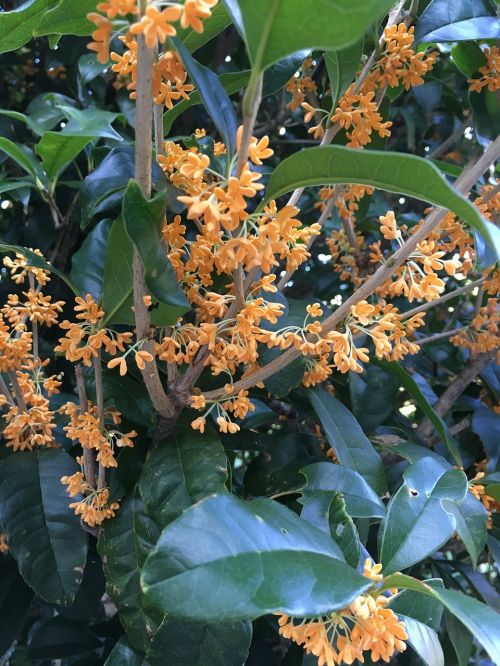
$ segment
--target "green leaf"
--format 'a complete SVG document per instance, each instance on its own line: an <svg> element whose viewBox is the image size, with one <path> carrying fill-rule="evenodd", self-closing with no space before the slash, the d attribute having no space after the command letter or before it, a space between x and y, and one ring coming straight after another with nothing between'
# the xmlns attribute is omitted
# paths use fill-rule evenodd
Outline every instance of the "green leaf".
<svg viewBox="0 0 500 666"><path fill-rule="evenodd" d="M22 149L18 147L18 145L6 138L0 136L0 151L4 152L28 173L33 176L33 177L37 183L37 187L41 187L47 185L47 179L42 169L40 164L32 152L28 148Z"/></svg>
<svg viewBox="0 0 500 666"><path fill-rule="evenodd" d="M334 495L339 492L343 495L349 515L356 518L368 518L375 517L382 518L387 514L384 505L372 488L361 475L349 468L328 462L319 462L302 468L301 472L306 479L306 483L300 490L305 500L322 497L329 503Z"/></svg>
<svg viewBox="0 0 500 666"><path fill-rule="evenodd" d="M310 401L321 422L328 440L335 452L342 465L359 473L375 491L379 496L387 490L383 465L379 455L375 450L358 423L349 410L339 401L321 388L306 391Z"/></svg>
<svg viewBox="0 0 500 666"><path fill-rule="evenodd" d="M389 608L399 615L407 616L427 625L436 631L440 629L444 607L440 601L430 596L422 597L422 594L414 590L408 589L403 589L390 601ZM425 584L433 588L443 588L443 582L439 578L426 580Z"/></svg>
<svg viewBox="0 0 500 666"><path fill-rule="evenodd" d="M44 259L28 248L20 246L0 243L0 253L7 253L9 252L18 253L24 256L27 262L27 265L43 269L55 274L65 282L75 295L80 295L80 294L77 288L65 274L50 264Z"/></svg>
<svg viewBox="0 0 500 666"><path fill-rule="evenodd" d="M35 149L37 153L42 158L42 165L53 188L59 176L64 170L76 157L92 139L91 137L79 136L68 136L63 133L49 131L44 134Z"/></svg>
<svg viewBox="0 0 500 666"><path fill-rule="evenodd" d="M457 0L452 3L447 0L433 0L428 5L420 17L415 30L415 42L440 42L482 39L495 39L500 37L500 22L495 17L487 1L483 0Z"/></svg>
<svg viewBox="0 0 500 666"><path fill-rule="evenodd" d="M178 517L184 510L210 494L224 493L227 476L227 459L219 438L212 429L202 434L187 428L163 441L147 458L138 483L138 487L148 512L155 517L155 521L163 528Z"/></svg>
<svg viewBox="0 0 500 666"><path fill-rule="evenodd" d="M269 180L264 200L261 204L260 208L270 201L296 188L341 183L355 183L369 185L383 190L405 194L450 210L483 235L492 246L500 248L500 231L493 224L482 218L478 210L472 203L451 187L437 168L428 160L416 156L386 151L357 150L340 146L324 146L304 149L285 159L276 167Z"/></svg>
<svg viewBox="0 0 500 666"><path fill-rule="evenodd" d="M95 0L60 0L56 5L44 14L41 20L37 24L33 31L34 36L57 34L62 35L78 35L82 36L89 35L95 29L95 25L86 18L88 13L96 11L96 5Z"/></svg>
<svg viewBox="0 0 500 666"><path fill-rule="evenodd" d="M47 11L54 7L58 0L32 0L23 4L18 8L11 11L4 11L0 13L0 53L4 53L9 51L13 51L25 45L31 38L34 30Z"/></svg>
<svg viewBox="0 0 500 666"><path fill-rule="evenodd" d="M460 505L445 503L446 508L455 518L457 531L467 550L472 560L473 566L476 566L479 556L485 547L488 534L486 525L488 517L488 513L480 501L477 500L471 493L467 493L465 500Z"/></svg>
<svg viewBox="0 0 500 666"><path fill-rule="evenodd" d="M133 648L145 653L156 628L155 624L148 613L143 608L139 577L141 567L147 554L158 538L158 532L155 522L148 517L140 495L136 492L123 500L114 519L104 522L98 544L98 551L101 556L109 593L118 609L121 623Z"/></svg>
<svg viewBox="0 0 500 666"><path fill-rule="evenodd" d="M105 666L124 666L125 664L128 666L147 666L147 662L145 660L145 654L131 646L125 636L122 636L117 642L108 656L104 665Z"/></svg>
<svg viewBox="0 0 500 666"><path fill-rule="evenodd" d="M473 642L472 635L464 625L452 614L446 609L445 616L446 630L451 644L457 656L458 666L468 666L472 650Z"/></svg>
<svg viewBox="0 0 500 666"><path fill-rule="evenodd" d="M411 375L398 363L381 360L377 360L375 363L398 378L400 383L410 394L424 414L431 422L441 437L451 455L458 466L462 467L462 459L456 443L454 439L451 435L445 423L440 416L436 413L418 385Z"/></svg>
<svg viewBox="0 0 500 666"><path fill-rule="evenodd" d="M140 383L129 374L121 376L112 370L103 369L103 380L104 394L112 397L112 402L119 411L126 415L127 419L133 422L150 428L154 422L154 409L148 394L143 384Z"/></svg>
<svg viewBox="0 0 500 666"><path fill-rule="evenodd" d="M432 596L438 600L457 618L467 627L488 653L495 664L500 663L500 624L498 620L498 613L474 598L456 591L430 586L410 576L399 573L386 577L380 591L394 587L409 589Z"/></svg>
<svg viewBox="0 0 500 666"><path fill-rule="evenodd" d="M102 283L102 306L106 314L104 320L106 324L115 323L125 324L134 322L134 317L131 309L133 304L133 274L132 263L133 245L126 232L123 220L119 218L113 222L108 238L104 263Z"/></svg>
<svg viewBox="0 0 500 666"><path fill-rule="evenodd" d="M375 427L384 423L394 409L395 401L398 391L399 383L395 377L377 365L371 363L365 366L363 373L349 372L349 389L353 414L359 422L365 432L372 432Z"/></svg>
<svg viewBox="0 0 500 666"><path fill-rule="evenodd" d="M342 551L347 563L354 568L358 568L361 557L361 545L357 529L351 517L346 510L346 503L342 494L338 492L332 499L328 509L328 521L331 537L335 541Z"/></svg>
<svg viewBox="0 0 500 666"><path fill-rule="evenodd" d="M164 191L148 201L144 195L139 185L135 180L131 179L128 185L123 198L123 218L126 231L132 241L137 248L145 269L145 281L153 296L169 307L171 319L168 324L173 324L184 313L189 310L189 305L179 285L172 266L167 256L161 237L161 228L164 220L166 200Z"/></svg>
<svg viewBox="0 0 500 666"><path fill-rule="evenodd" d="M51 603L65 604L73 599L81 583L87 552L87 535L81 528L79 519L69 505L71 501L60 481L61 477L75 473L78 468L73 459L61 449L49 449L34 452L18 452L3 459L0 466L0 512L2 528L7 535L10 550L17 561L21 575L38 596Z"/></svg>
<svg viewBox="0 0 500 666"><path fill-rule="evenodd" d="M360 64L363 53L363 46L364 40L360 39L344 49L326 52L324 58L332 91L332 107L335 108L340 98L353 81Z"/></svg>
<svg viewBox="0 0 500 666"><path fill-rule="evenodd" d="M464 473L454 469L445 471L439 463L430 457L421 459L404 472L404 483L390 501L387 511L387 518L383 521L380 548L380 558L386 574L406 568L430 555L446 542L456 530L456 522L444 501L459 503L465 499L467 491L467 479Z"/></svg>
<svg viewBox="0 0 500 666"><path fill-rule="evenodd" d="M284 57L297 51L319 49L328 51L343 48L358 40L369 26L380 18L391 6L391 2L386 0L315 0L314 7L304 4L303 0L224 0L233 17L233 21L243 34L254 70L258 73Z"/></svg>
<svg viewBox="0 0 500 666"><path fill-rule="evenodd" d="M405 626L405 630L408 636L407 642L415 651L425 665L426 666L445 666L444 655L438 636L435 630L412 618L403 615L399 618L404 621Z"/></svg>
<svg viewBox="0 0 500 666"><path fill-rule="evenodd" d="M225 28L231 24L231 18L224 4L221 2L215 6L210 17L203 22L203 33L196 33L192 28L185 29L177 28L177 35L187 49L192 53L221 33Z"/></svg>
<svg viewBox="0 0 500 666"><path fill-rule="evenodd" d="M238 123L233 105L228 95L221 84L216 74L196 61L190 54L187 48L177 39L172 39L174 44L188 73L201 97L202 102L220 134L230 156L234 154L236 147L236 134Z"/></svg>
<svg viewBox="0 0 500 666"><path fill-rule="evenodd" d="M479 73L479 69L486 64L486 57L480 47L476 42L460 42L453 46L451 52L452 59L463 74L469 78Z"/></svg>
<svg viewBox="0 0 500 666"><path fill-rule="evenodd" d="M175 618L166 618L157 630L147 654L147 658L151 666L165 666L166 661L177 666L236 666L241 666L246 662L252 637L252 625L248 620L238 622L210 624L191 623Z"/></svg>
<svg viewBox="0 0 500 666"><path fill-rule="evenodd" d="M288 509L269 500L242 501L231 494L208 497L186 511L163 531L155 549L144 565L141 582L148 603L161 610L189 620L220 621L253 618L280 610L297 617L321 614L343 607L371 585L366 579L343 562L340 550L327 535L304 522Z"/></svg>
<svg viewBox="0 0 500 666"><path fill-rule="evenodd" d="M94 300L99 301L101 298L103 282L105 257L112 224L111 220L106 219L99 222L86 237L79 249L72 257L72 267L70 275L73 282L81 294L90 294Z"/></svg>
<svg viewBox="0 0 500 666"><path fill-rule="evenodd" d="M77 137L97 137L108 138L120 141L124 139L111 125L120 114L110 112L95 108L89 108L82 110L69 106L63 105L59 105L59 107L69 121L61 132L62 135Z"/></svg>

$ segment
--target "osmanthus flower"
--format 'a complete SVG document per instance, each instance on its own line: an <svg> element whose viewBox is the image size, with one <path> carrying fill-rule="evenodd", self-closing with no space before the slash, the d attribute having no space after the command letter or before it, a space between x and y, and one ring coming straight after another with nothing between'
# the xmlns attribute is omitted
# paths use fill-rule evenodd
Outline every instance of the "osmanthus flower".
<svg viewBox="0 0 500 666"><path fill-rule="evenodd" d="M487 493L487 489L481 481L483 480L486 475L484 471L480 471L475 476L475 477L468 482L468 490L473 494L475 498L482 502L483 505L490 515L490 519L493 511L500 511L500 503L497 501Z"/></svg>
<svg viewBox="0 0 500 666"><path fill-rule="evenodd" d="M0 554L6 554L9 550L9 549L6 536L4 533L0 533Z"/></svg>
<svg viewBox="0 0 500 666"><path fill-rule="evenodd" d="M26 326L25 321L28 320L35 323L43 324L49 327L57 323L58 315L63 309L64 301L58 301L52 302L52 298L50 295L44 296L41 292L31 288L28 292L22 291L23 300L16 294L9 294L6 305L1 308L2 313L12 326L18 330L25 330Z"/></svg>
<svg viewBox="0 0 500 666"><path fill-rule="evenodd" d="M500 357L500 301L496 298L489 298L486 305L480 308L478 313L473 318L467 329L450 338L451 343L463 349L468 349L473 355L497 350L497 362Z"/></svg>
<svg viewBox="0 0 500 666"><path fill-rule="evenodd" d="M191 423L192 428L203 433L205 429L207 417L212 413L220 432L225 433L234 434L240 430L240 426L231 420L230 413L239 419L244 419L248 412L254 411L255 407L248 397L248 391L240 390L236 396L207 403L203 395L193 395L191 398L191 406L195 409L204 411L203 415L194 419ZM225 388L227 393L232 393L232 385L228 384Z"/></svg>
<svg viewBox="0 0 500 666"><path fill-rule="evenodd" d="M162 44L169 37L174 37L177 33L176 28L171 24L179 19L182 13L182 5L175 3L168 3L168 6L160 10L155 5L151 4L147 7L145 13L141 18L139 22L133 24L130 29L131 34L144 34L146 43L149 48L154 48L158 43Z"/></svg>
<svg viewBox="0 0 500 666"><path fill-rule="evenodd" d="M403 622L399 620L395 613L387 607L398 590L392 590L386 594L378 594L376 588L372 591L359 596L346 608L319 618L301 620L292 618L285 614L278 613L279 632L284 638L288 638L304 648L307 654L312 654L318 658L318 666L332 666L344 664L353 664L355 660L364 663L364 653L369 652L372 661L376 662L382 660L388 663L397 652L403 652L406 648L407 635ZM372 566L368 559L364 566L364 574L376 583L382 578L380 565Z"/></svg>
<svg viewBox="0 0 500 666"><path fill-rule="evenodd" d="M8 256L3 257L3 265L10 270L10 276L13 282L17 284L22 284L30 274L32 275L37 283L41 286L45 286L50 280L50 275L49 271L43 269L28 265L28 261L24 255L16 252L14 260ZM43 259L43 253L38 249L28 248L36 255Z"/></svg>
<svg viewBox="0 0 500 666"><path fill-rule="evenodd" d="M87 48L97 54L97 61L103 64L107 63L109 59L109 50L113 29L113 23L107 18L96 12L87 13L87 19L98 27L92 33L93 41L87 44Z"/></svg>
<svg viewBox="0 0 500 666"><path fill-rule="evenodd" d="M97 4L97 10L102 13L105 13L109 19L113 20L118 16L136 15L138 12L137 0L106 0Z"/></svg>
<svg viewBox="0 0 500 666"><path fill-rule="evenodd" d="M52 447L57 446L53 433L56 426L54 422L54 413L50 408L49 401L41 395L35 399L32 394L31 400L25 395L26 408L15 405L10 405L7 411L3 416L6 424L3 431L6 446L16 451L32 450L38 447Z"/></svg>
<svg viewBox="0 0 500 666"><path fill-rule="evenodd" d="M61 478L61 483L66 486L68 494L72 497L83 496L79 501L70 503L69 507L75 510L75 514L80 516L85 523L91 527L99 526L105 520L114 517L116 511L119 507L119 502L110 502L109 488L95 489L86 481L84 474L80 471L70 476L65 476ZM77 461L82 464L81 458L77 458Z"/></svg>
<svg viewBox="0 0 500 666"><path fill-rule="evenodd" d="M79 297L75 299L76 304L74 308L78 322L72 322L65 320L59 324L59 328L66 331L65 337L60 338L59 343L53 350L64 353L68 361L81 361L87 366L91 365L93 358L97 358L99 352L102 348L109 354L113 356L119 351L126 352L125 345L130 344L134 335L130 332L117 332L103 326L102 322L105 314L101 308L88 293L85 298Z"/></svg>
<svg viewBox="0 0 500 666"><path fill-rule="evenodd" d="M24 330L19 332L12 330L10 326L6 324L3 316L0 312L0 372L5 372L18 369L24 363L31 352L32 348L32 333Z"/></svg>
<svg viewBox="0 0 500 666"><path fill-rule="evenodd" d="M182 13L180 23L181 27L184 29L191 27L196 33L203 33L203 23L202 19L208 19L211 15L211 11L215 6L219 0L185 0L185 1L182 7Z"/></svg>
<svg viewBox="0 0 500 666"><path fill-rule="evenodd" d="M489 48L485 48L483 52L487 63L478 69L482 76L476 79L468 79L469 86L469 90L478 93L485 87L491 92L495 92L500 89L500 47L494 46Z"/></svg>

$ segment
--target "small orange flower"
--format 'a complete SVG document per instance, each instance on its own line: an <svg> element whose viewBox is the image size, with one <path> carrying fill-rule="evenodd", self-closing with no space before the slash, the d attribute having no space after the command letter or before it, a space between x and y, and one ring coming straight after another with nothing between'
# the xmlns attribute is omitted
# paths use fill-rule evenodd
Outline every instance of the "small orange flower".
<svg viewBox="0 0 500 666"><path fill-rule="evenodd" d="M172 37L176 35L176 29L170 24L174 21L178 20L182 12L182 5L172 5L160 11L153 5L149 5L146 10L145 14L138 23L133 24L130 29L131 34L144 34L146 43L149 48L154 48L158 43L163 44L167 37Z"/></svg>

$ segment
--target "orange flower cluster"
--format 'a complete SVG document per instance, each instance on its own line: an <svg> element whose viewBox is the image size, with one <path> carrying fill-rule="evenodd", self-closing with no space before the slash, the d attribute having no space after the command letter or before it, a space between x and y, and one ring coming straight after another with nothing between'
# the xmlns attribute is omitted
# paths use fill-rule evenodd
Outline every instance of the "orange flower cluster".
<svg viewBox="0 0 500 666"><path fill-rule="evenodd" d="M415 299L424 299L429 302L439 297L445 287L445 283L435 272L444 270L448 275L455 275L456 271L462 268L462 262L455 256L449 259L442 258L448 253L439 242L439 234L434 240L430 237L418 244L415 250L401 267L397 269L390 280L382 285L377 292L383 297L389 296L393 297L404 295L410 303ZM388 211L387 215L378 217L381 225L380 230L385 239L403 245L403 232L398 226L393 211ZM370 245L370 260L374 263L384 262L380 241Z"/></svg>
<svg viewBox="0 0 500 666"><path fill-rule="evenodd" d="M103 320L105 313L88 293L85 298L76 297L75 309L77 322L64 321L59 324L60 328L67 331L64 337L59 340L59 344L53 350L63 353L69 361L76 362L80 361L87 366L91 366L93 358L97 358L102 348L113 357L118 351L126 352L125 348L131 341L133 336L132 332L116 332L103 326ZM135 345L127 351L127 353L134 349Z"/></svg>
<svg viewBox="0 0 500 666"><path fill-rule="evenodd" d="M388 87L396 87L402 84L407 89L423 84L425 74L432 69L436 59L436 54L415 53L412 47L414 39L414 28L401 24L387 27L384 31L385 45L381 56L361 83L352 83L340 99L332 115L301 100L300 102L306 113L305 118L306 123L316 116L322 116L320 123L308 131L319 139L323 133L323 125L328 119L333 123L338 123L346 132L348 146L358 148L370 143L372 134L375 130L381 138L390 136L391 121L384 121L378 110L379 100L379 92ZM298 94L294 93L293 101L300 99Z"/></svg>
<svg viewBox="0 0 500 666"><path fill-rule="evenodd" d="M469 327L465 330L450 338L451 343L463 349L468 349L474 355L484 352L498 350L497 361L500 361L500 330L499 326L500 304L498 299L494 298L490 298L487 302L486 306L480 308L478 314L473 317Z"/></svg>
<svg viewBox="0 0 500 666"><path fill-rule="evenodd" d="M192 428L203 433L205 429L207 416L215 410L215 420L221 432L233 434L239 431L240 427L230 419L230 413L233 413L236 418L241 419L245 418L248 412L254 411L255 407L248 398L248 391L240 390L236 397L225 400L210 402L208 407L202 416L195 419L191 424ZM204 411L208 404L202 395L192 396L191 406L196 409ZM226 389L228 393L232 393L232 386L227 384Z"/></svg>
<svg viewBox="0 0 500 666"><path fill-rule="evenodd" d="M98 490L94 489L85 479L83 472L77 472L70 476L65 476L61 478L62 484L67 486L67 490L70 497L76 497L84 495L83 499L70 503L69 507L75 510L75 515L80 515L83 521L91 527L95 527L101 524L105 520L114 517L116 511L119 507L119 502L110 502L109 488L105 488ZM82 459L77 457L77 461L82 465Z"/></svg>
<svg viewBox="0 0 500 666"><path fill-rule="evenodd" d="M92 12L87 15L88 20L96 25L96 29L92 34L93 41L88 44L88 48L97 53L97 60L104 64L109 60L110 55L109 50L111 41L114 31L123 32L123 26L130 26L130 33L134 35L143 34L148 47L152 49L163 44L168 37L173 37L178 33L173 23L180 20L180 24L183 29L190 28L199 33L203 33L203 21L211 16L211 11L216 5L218 0L185 0L183 5L173 2L161 2L159 7L153 3L148 5L144 14L138 22L129 23L129 19L139 14L138 4L136 0L106 0L97 5L98 12ZM118 20L118 17L125 17Z"/></svg>
<svg viewBox="0 0 500 666"><path fill-rule="evenodd" d="M484 55L486 59L486 64L478 69L482 75L480 78L472 79L468 79L469 86L469 90L478 93L485 87L491 92L495 92L500 89L500 48L496 46L484 49Z"/></svg>
<svg viewBox="0 0 500 666"><path fill-rule="evenodd" d="M68 438L81 444L83 449L94 449L97 453L97 460L104 468L117 467L117 462L115 456L117 448L133 446L132 438L138 436L135 431L124 433L107 425L106 421L111 421L111 425L119 425L121 421L121 413L116 410L109 409L105 411L103 425L98 417L96 407L90 404L86 412L82 412L76 404L68 402L59 409L61 413L69 416L70 422L64 429Z"/></svg>
<svg viewBox="0 0 500 666"><path fill-rule="evenodd" d="M317 86L311 77L312 71L314 66L314 62L311 58L307 58L303 63L298 73L287 82L285 89L292 95L292 99L286 106L292 111L296 111L302 104L308 95L315 92L317 90Z"/></svg>
<svg viewBox="0 0 500 666"><path fill-rule="evenodd" d="M469 491L473 494L475 498L482 502L483 505L488 512L490 517L492 512L500 511L500 503L498 502L492 497L487 494L487 488L480 482L486 475L484 471L481 471L476 474L474 478L469 481L468 486ZM489 525L490 528L493 525Z"/></svg>
<svg viewBox="0 0 500 666"><path fill-rule="evenodd" d="M32 266L28 266L26 257L19 253L15 253L15 258L13 259L7 255L3 259L4 266L10 270L10 276L13 282L17 284L22 284L29 275L32 275L37 283L41 286L45 286L50 280L50 274L45 270ZM43 256L40 250L29 248L36 255L43 259Z"/></svg>
<svg viewBox="0 0 500 666"><path fill-rule="evenodd" d="M284 614L279 614L279 631L281 635L304 647L307 654L312 654L318 658L318 666L332 666L344 664L353 664L356 659L364 663L363 653L370 652L371 660L375 662L381 660L389 662L394 655L405 650L407 636L404 624L387 606L398 591L393 589L387 596L379 594L375 591L359 596L346 608L319 619L297 621ZM382 577L379 573L381 565L371 566L370 560L366 560L364 571L365 575L377 583Z"/></svg>
<svg viewBox="0 0 500 666"><path fill-rule="evenodd" d="M0 554L6 554L9 550L8 544L6 539L6 535L4 533L0 533Z"/></svg>

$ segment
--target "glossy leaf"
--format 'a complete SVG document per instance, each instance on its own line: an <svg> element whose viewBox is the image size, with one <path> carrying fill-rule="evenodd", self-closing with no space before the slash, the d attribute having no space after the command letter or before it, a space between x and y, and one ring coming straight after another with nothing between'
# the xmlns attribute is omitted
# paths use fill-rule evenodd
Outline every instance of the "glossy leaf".
<svg viewBox="0 0 500 666"><path fill-rule="evenodd" d="M247 660L252 634L252 625L248 620L238 622L211 624L191 623L173 618L166 618L157 630L147 654L150 666L164 666L167 660L176 666L191 666L195 664L199 666L243 666Z"/></svg>
<svg viewBox="0 0 500 666"><path fill-rule="evenodd" d="M500 37L500 22L493 13L487 0L459 0L452 2L448 0L433 0L427 6L418 21L415 32L415 42L440 42L482 39L494 39Z"/></svg>
<svg viewBox="0 0 500 666"><path fill-rule="evenodd" d="M39 187L45 185L47 180L39 162L30 150L27 147L24 151L15 143L4 137L0 137L0 151L4 152L37 181Z"/></svg>
<svg viewBox="0 0 500 666"><path fill-rule="evenodd" d="M373 22L380 18L391 6L391 2L386 0L315 0L313 11L300 0L224 0L233 17L233 21L243 34L254 70L260 72L284 57L299 50L308 50L319 49L328 51L342 48L348 46L360 38Z"/></svg>
<svg viewBox="0 0 500 666"><path fill-rule="evenodd" d="M50 182L54 184L62 172L78 155L92 139L91 137L66 135L62 133L49 131L44 134L39 142L36 146L36 151L42 160L42 165Z"/></svg>
<svg viewBox="0 0 500 666"><path fill-rule="evenodd" d="M233 155L236 149L236 133L238 125L236 114L231 101L215 73L199 63L191 56L187 48L178 40L173 40L177 50L188 73L201 97L202 102L220 134L230 155Z"/></svg>
<svg viewBox="0 0 500 666"><path fill-rule="evenodd" d="M403 589L390 601L389 608L399 615L410 617L430 627L436 631L440 628L444 607L442 603L436 598L429 596L424 596L416 591L408 589ZM435 588L444 588L442 579L430 579L425 581L425 585Z"/></svg>
<svg viewBox="0 0 500 666"><path fill-rule="evenodd" d="M461 456L458 450L456 442L450 434L446 425L440 416L434 410L417 383L413 378L400 364L392 362L377 360L376 364L396 376L401 384L410 394L424 414L432 423L441 437L457 465L462 466Z"/></svg>
<svg viewBox="0 0 500 666"><path fill-rule="evenodd" d="M119 114L106 111L94 108L82 110L75 108L71 106L59 105L59 107L64 114L68 121L60 134L76 137L99 137L112 139L121 141L123 137L111 127L111 123L115 121Z"/></svg>
<svg viewBox="0 0 500 666"><path fill-rule="evenodd" d="M126 231L132 241L137 248L145 269L145 279L151 294L161 302L169 306L172 324L189 309L189 305L179 286L177 279L162 242L161 230L165 214L165 197L164 192L149 200L145 198L140 187L134 179L130 180L124 195L122 214Z"/></svg>
<svg viewBox="0 0 500 666"><path fill-rule="evenodd" d="M126 664L128 666L147 666L144 653L132 647L124 635L117 642L108 656L104 666L122 666Z"/></svg>
<svg viewBox="0 0 500 666"><path fill-rule="evenodd" d="M98 302L101 297L103 284L104 264L112 224L112 220L102 220L95 226L87 236L79 249L72 257L72 268L70 276L73 282L80 292L84 295L88 293Z"/></svg>
<svg viewBox="0 0 500 666"><path fill-rule="evenodd" d="M457 657L458 662L458 666L468 666L472 650L473 644L472 634L468 630L456 617L447 610L445 614L446 631Z"/></svg>
<svg viewBox="0 0 500 666"><path fill-rule="evenodd" d="M162 528L174 520L186 509L198 501L211 494L224 493L227 476L227 459L218 436L211 430L201 434L189 428L167 439L151 452L146 461L139 481L138 487L147 509Z"/></svg>
<svg viewBox="0 0 500 666"><path fill-rule="evenodd" d="M445 666L444 654L436 631L430 627L410 617L400 616L400 619L404 621L405 626L405 630L408 636L407 642L415 651L425 665L426 666Z"/></svg>
<svg viewBox="0 0 500 666"><path fill-rule="evenodd" d="M349 389L353 414L359 422L365 432L370 433L377 426L381 426L394 409L399 383L394 376L375 364L371 363L365 366L363 373L349 372Z"/></svg>
<svg viewBox="0 0 500 666"><path fill-rule="evenodd" d="M481 233L493 247L500 247L500 231L493 225L482 217L474 205L449 185L445 178L431 162L417 156L385 151L358 150L339 146L323 146L304 149L285 159L276 167L269 180L263 204L296 188L341 183L355 183L369 185L386 191L404 194L451 210L472 227Z"/></svg>
<svg viewBox="0 0 500 666"><path fill-rule="evenodd" d="M475 498L471 493L467 493L465 500L458 505L445 503L445 506L455 518L457 531L472 560L473 565L476 566L479 557L485 546L487 538L487 525L488 513L482 503Z"/></svg>
<svg viewBox="0 0 500 666"><path fill-rule="evenodd" d="M306 477L306 483L300 490L306 500L316 497L324 496L330 501L337 492L342 493L346 503L346 510L352 517L359 518L384 517L386 513L384 505L373 489L361 475L349 468L327 462L319 462L302 468L301 473Z"/></svg>
<svg viewBox="0 0 500 666"><path fill-rule="evenodd" d="M32 0L23 4L18 8L13 10L0 12L0 53L3 53L15 50L25 45L31 38L34 30L47 11L54 5L54 0Z"/></svg>
<svg viewBox="0 0 500 666"><path fill-rule="evenodd" d="M142 587L149 603L165 612L175 612L176 616L192 620L221 621L251 618L280 610L296 617L321 614L343 606L368 587L367 581L342 561L341 551L328 536L300 519L291 511L269 500L242 501L229 494L210 497L190 508L164 530L153 553L146 560L141 579Z"/></svg>
<svg viewBox="0 0 500 666"><path fill-rule="evenodd" d="M33 32L35 36L55 34L66 35L90 35L96 26L86 18L89 12L95 11L96 3L92 0L59 0L49 11L45 12L41 20L37 24Z"/></svg>
<svg viewBox="0 0 500 666"><path fill-rule="evenodd" d="M443 545L452 535L456 529L456 521L444 502L460 503L464 501L467 491L467 480L464 473L455 469L444 471L441 465L431 458L421 458L404 473L404 483L390 501L387 511L387 516L383 523L380 546L380 559L387 574L410 566L422 560Z"/></svg>
<svg viewBox="0 0 500 666"><path fill-rule="evenodd" d="M341 402L321 388L316 388L307 392L310 401L321 422L328 440L342 465L360 474L375 491L379 496L386 491L386 484L383 465L379 455L375 450L354 417Z"/></svg>
<svg viewBox="0 0 500 666"><path fill-rule="evenodd" d="M359 565L361 560L361 545L359 535L353 520L346 510L346 504L343 494L337 493L332 499L328 508L328 523L330 531L330 535L340 548L348 564L356 569Z"/></svg>
<svg viewBox="0 0 500 666"><path fill-rule="evenodd" d="M18 564L22 576L37 595L49 602L63 604L73 600L81 582L87 553L87 534L81 529L79 519L69 507L70 499L60 481L62 476L70 475L78 470L74 460L61 449L49 449L35 452L17 452L2 460L0 467L0 513L3 529L7 535L9 547Z"/></svg>
<svg viewBox="0 0 500 666"><path fill-rule="evenodd" d="M352 82L360 65L363 52L363 39L362 39L345 48L334 51L329 51L324 54L324 58L332 91L332 107L335 108L340 98Z"/></svg>

